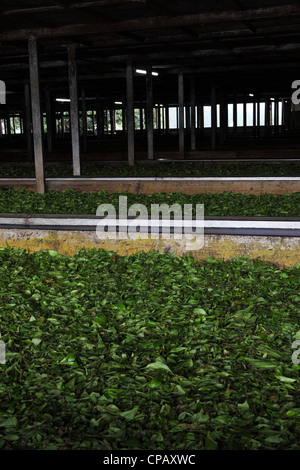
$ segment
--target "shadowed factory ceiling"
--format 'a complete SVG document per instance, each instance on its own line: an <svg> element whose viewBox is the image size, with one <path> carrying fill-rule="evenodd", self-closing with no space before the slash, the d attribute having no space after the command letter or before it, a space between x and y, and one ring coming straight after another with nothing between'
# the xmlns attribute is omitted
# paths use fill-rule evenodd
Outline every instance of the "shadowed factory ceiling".
<svg viewBox="0 0 300 470"><path fill-rule="evenodd" d="M170 85L169 74L184 73L195 73L202 78L204 84L213 80L234 84L235 90L243 89L244 85L261 88L261 83L268 81L269 91L296 79L300 54L300 6L298 2L293 3L271 0L222 0L213 2L206 0L97 0L90 1L60 0L15 1L3 0L0 7L0 78L13 86L29 80L28 51L27 39L33 34L38 40L41 81L61 86L67 78L67 58L66 47L72 43L76 44L79 81L89 83L93 80L106 80L112 90L119 90L119 78L125 76L126 61L132 61L134 67L145 67L149 64L158 71L162 93L168 93Z"/></svg>

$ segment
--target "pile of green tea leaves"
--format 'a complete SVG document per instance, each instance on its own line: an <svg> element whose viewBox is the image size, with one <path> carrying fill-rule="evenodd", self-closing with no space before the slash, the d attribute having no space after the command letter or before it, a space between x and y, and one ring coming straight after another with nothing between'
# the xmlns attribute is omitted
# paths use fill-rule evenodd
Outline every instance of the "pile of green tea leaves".
<svg viewBox="0 0 300 470"><path fill-rule="evenodd" d="M191 450L204 449L299 449L300 435L299 366L292 359L292 343L300 337L299 317L300 266L283 270L275 266L242 257L227 262L214 260L196 261L190 256L182 258L155 252L122 257L110 252L81 250L72 258L62 256L53 251L32 254L7 247L0 250L0 339L6 343L6 364L0 364L0 448L9 449Z"/></svg>
<svg viewBox="0 0 300 470"><path fill-rule="evenodd" d="M280 195L268 194L256 195L227 192L212 194L211 193L188 195L180 193L156 193L148 195L119 192L110 194L105 190L94 193L86 191L66 190L61 192L57 191L50 191L44 194L39 194L33 191L10 189L0 191L0 213L63 214L90 214L95 215L98 206L105 203L112 204L118 214L119 206L119 196L127 196L128 209L133 203L145 204L150 215L152 204L180 204L182 208L184 204L192 204L194 212L197 204L204 204L204 211L206 216L237 216L300 217L300 192Z"/></svg>
<svg viewBox="0 0 300 470"><path fill-rule="evenodd" d="M151 164L142 164L138 163L134 166L130 166L126 163L122 163L113 165L98 164L83 164L81 170L82 176L94 177L117 176L183 176L295 176L300 175L300 163L240 163L235 163L223 164L191 163L168 162ZM35 171L34 166L3 166L0 166L0 177L35 177ZM69 177L73 175L71 164L57 165L51 165L47 164L45 168L45 173L47 177Z"/></svg>

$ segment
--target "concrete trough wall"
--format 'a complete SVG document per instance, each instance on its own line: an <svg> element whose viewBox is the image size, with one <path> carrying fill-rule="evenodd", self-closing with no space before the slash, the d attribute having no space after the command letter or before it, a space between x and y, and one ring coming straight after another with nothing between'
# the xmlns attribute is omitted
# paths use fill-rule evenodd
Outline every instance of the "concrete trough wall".
<svg viewBox="0 0 300 470"><path fill-rule="evenodd" d="M55 190L62 191L68 189L75 189L81 191L98 192L96 191L105 190L111 193L119 191L137 194L151 194L161 192L168 193L179 192L185 194L192 194L215 193L229 191L237 193L241 193L262 194L266 193L275 194L280 194L300 192L300 177L144 177L140 178L136 177L119 178L115 177L95 178L74 177L72 178L46 178L46 191ZM0 178L0 188L10 188L36 190L36 183L34 178Z"/></svg>

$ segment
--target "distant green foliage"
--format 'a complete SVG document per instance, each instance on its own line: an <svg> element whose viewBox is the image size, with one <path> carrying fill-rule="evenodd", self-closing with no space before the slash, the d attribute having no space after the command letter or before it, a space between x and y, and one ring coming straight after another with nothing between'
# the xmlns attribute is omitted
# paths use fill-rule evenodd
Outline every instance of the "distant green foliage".
<svg viewBox="0 0 300 470"><path fill-rule="evenodd" d="M238 162L224 165L216 164L204 164L167 162L169 163L145 164L137 164L133 167L123 163L114 166L90 164L82 164L82 176L182 176L300 176L300 164L283 163L277 164L257 163L242 164ZM0 166L0 177L13 176L33 177L35 174L33 166L20 167L16 166ZM46 175L50 177L57 177L72 176L72 169L71 165L56 165L58 166L46 165Z"/></svg>
<svg viewBox="0 0 300 470"><path fill-rule="evenodd" d="M123 257L101 250L81 251L71 258L60 255L54 251L29 254L25 251L1 248L0 253L0 340L5 341L7 354L6 364L0 364L0 448L7 449L185 450L228 449L300 450L299 366L292 363L292 342L300 338L299 319L300 266L283 270L263 262L242 257L227 262L208 259L200 263L189 256L182 258L154 252Z"/></svg>

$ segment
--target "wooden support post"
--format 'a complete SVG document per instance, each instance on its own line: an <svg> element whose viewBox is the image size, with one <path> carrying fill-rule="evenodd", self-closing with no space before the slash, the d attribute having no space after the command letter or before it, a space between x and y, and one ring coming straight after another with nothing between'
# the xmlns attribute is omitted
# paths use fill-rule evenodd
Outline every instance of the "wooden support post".
<svg viewBox="0 0 300 470"><path fill-rule="evenodd" d="M273 108L273 101L270 100L269 114L270 118L269 117L270 126L270 130L272 130L273 122L273 115L274 117Z"/></svg>
<svg viewBox="0 0 300 470"><path fill-rule="evenodd" d="M179 114L178 118L179 122L179 153L182 158L184 158L185 149L184 148L185 144L184 139L184 86L183 73L180 72L178 75L178 110Z"/></svg>
<svg viewBox="0 0 300 470"><path fill-rule="evenodd" d="M71 127L72 149L73 171L73 176L80 176L81 172L80 161L80 149L79 126L78 99L77 80L76 52L75 44L68 45L68 60L69 82L70 104L70 123Z"/></svg>
<svg viewBox="0 0 300 470"><path fill-rule="evenodd" d="M198 125L198 130L199 128L202 134L203 132L204 124L203 109L203 105L201 104L199 104L197 109Z"/></svg>
<svg viewBox="0 0 300 470"><path fill-rule="evenodd" d="M7 124L6 128L7 136L8 140L11 140L11 129L10 112L9 107L6 103L6 120Z"/></svg>
<svg viewBox="0 0 300 470"><path fill-rule="evenodd" d="M148 65L147 69L146 82L146 88L147 110L146 122L147 130L147 136L148 156L148 160L154 160L154 151L153 128L153 86L152 71L152 67Z"/></svg>
<svg viewBox="0 0 300 470"><path fill-rule="evenodd" d="M52 99L51 104L51 120L52 138L52 150L54 145L55 142L57 130L56 127L56 108L57 104L55 99Z"/></svg>
<svg viewBox="0 0 300 470"><path fill-rule="evenodd" d="M101 105L100 97L100 93L98 92L97 91L96 98L96 112L97 132L97 146L100 147L101 145L102 138L103 132L103 111Z"/></svg>
<svg viewBox="0 0 300 470"><path fill-rule="evenodd" d="M274 117L275 131L276 135L278 133L279 125L279 105L277 97L275 100L274 111Z"/></svg>
<svg viewBox="0 0 300 470"><path fill-rule="evenodd" d="M64 139L65 135L64 119L64 115L62 110L60 113L61 129L62 138Z"/></svg>
<svg viewBox="0 0 300 470"><path fill-rule="evenodd" d="M36 37L30 36L28 41L29 61L30 80L31 92L31 106L32 112L33 134L35 169L36 181L36 188L38 193L44 193L45 191L44 157L42 129L42 120L40 98L39 68L38 59L37 42Z"/></svg>
<svg viewBox="0 0 300 470"><path fill-rule="evenodd" d="M111 103L110 110L109 109L110 117L111 132L111 136L113 137L115 132L115 116L114 107L113 103Z"/></svg>
<svg viewBox="0 0 300 470"><path fill-rule="evenodd" d="M266 137L269 133L270 129L270 102L269 98L266 98L265 103L265 135Z"/></svg>
<svg viewBox="0 0 300 470"><path fill-rule="evenodd" d="M220 139L222 146L225 142L227 137L228 119L227 100L227 96L226 94L223 90L221 94L220 113Z"/></svg>
<svg viewBox="0 0 300 470"><path fill-rule="evenodd" d="M283 133L285 129L285 103L284 99L281 99L281 124L282 122L281 127L281 133Z"/></svg>
<svg viewBox="0 0 300 470"><path fill-rule="evenodd" d="M92 109L91 117L92 123L92 134L94 138L95 135L95 111L96 110Z"/></svg>
<svg viewBox="0 0 300 470"><path fill-rule="evenodd" d="M245 137L247 134L247 104L248 100L247 99L247 95L244 95L243 102L243 133Z"/></svg>
<svg viewBox="0 0 300 470"><path fill-rule="evenodd" d="M236 137L237 131L237 100L237 95L234 95L233 102L233 132Z"/></svg>
<svg viewBox="0 0 300 470"><path fill-rule="evenodd" d="M291 126L291 105L290 101L287 101L286 104L286 130L290 130Z"/></svg>
<svg viewBox="0 0 300 470"><path fill-rule="evenodd" d="M126 108L124 105L122 108L122 131L125 135L126 131Z"/></svg>
<svg viewBox="0 0 300 470"><path fill-rule="evenodd" d="M81 88L81 102L82 122L82 148L83 152L87 153L87 116L86 99L86 95L85 88Z"/></svg>
<svg viewBox="0 0 300 470"><path fill-rule="evenodd" d="M288 104L287 100L283 99L282 101L283 113L283 123L282 132L286 132L288 128Z"/></svg>
<svg viewBox="0 0 300 470"><path fill-rule="evenodd" d="M157 111L157 127L159 132L157 133L160 134L161 132L161 109L160 104L158 104Z"/></svg>
<svg viewBox="0 0 300 470"><path fill-rule="evenodd" d="M15 117L14 114L12 118L14 135L14 137L16 133L15 118Z"/></svg>
<svg viewBox="0 0 300 470"><path fill-rule="evenodd" d="M162 106L161 111L161 120L162 132L164 135L165 131L165 110L164 106Z"/></svg>
<svg viewBox="0 0 300 470"><path fill-rule="evenodd" d="M26 142L27 148L28 160L33 163L33 151L32 130L31 105L30 88L30 84L26 83L24 87L25 99L25 118L24 122L25 126Z"/></svg>
<svg viewBox="0 0 300 470"><path fill-rule="evenodd" d="M168 134L169 132L169 106L167 103L165 106L165 133Z"/></svg>
<svg viewBox="0 0 300 470"><path fill-rule="evenodd" d="M108 111L105 105L105 109L103 110L104 122L104 135L107 134L108 134L109 128L108 115Z"/></svg>
<svg viewBox="0 0 300 470"><path fill-rule="evenodd" d="M158 108L156 107L154 107L155 124L155 128L157 131L159 127L158 124Z"/></svg>
<svg viewBox="0 0 300 470"><path fill-rule="evenodd" d="M266 98L265 101L265 133L266 135L270 124L270 111L269 113L270 102L268 98Z"/></svg>
<svg viewBox="0 0 300 470"><path fill-rule="evenodd" d="M46 107L46 111L47 131L47 148L49 154L53 151L53 129L52 124L53 126L52 110L52 106L50 90L48 86L46 86L45 95Z"/></svg>
<svg viewBox="0 0 300 470"><path fill-rule="evenodd" d="M256 137L256 98L254 95L253 100L253 136Z"/></svg>
<svg viewBox="0 0 300 470"><path fill-rule="evenodd" d="M191 76L190 90L191 96L190 95L191 107L191 150L195 152L196 146L196 91L195 80L195 76Z"/></svg>
<svg viewBox="0 0 300 470"><path fill-rule="evenodd" d="M122 133L125 134L126 132L126 98L125 94L122 94Z"/></svg>
<svg viewBox="0 0 300 470"><path fill-rule="evenodd" d="M188 105L184 107L185 113L185 133L186 137L189 137L190 141L191 124L190 107Z"/></svg>
<svg viewBox="0 0 300 470"><path fill-rule="evenodd" d="M140 123L139 121L140 127L140 134L144 133L143 132L143 109L141 104L140 103L139 114L139 119Z"/></svg>
<svg viewBox="0 0 300 470"><path fill-rule="evenodd" d="M258 93L257 100L257 135L259 138L260 134L260 127L261 121L260 116L261 118L260 113L260 96Z"/></svg>
<svg viewBox="0 0 300 470"><path fill-rule="evenodd" d="M216 86L213 84L211 88L211 150L216 150L217 130L217 114L216 93Z"/></svg>
<svg viewBox="0 0 300 470"><path fill-rule="evenodd" d="M128 62L126 65L126 79L127 101L127 132L128 154L128 165L134 165L135 159L135 146L134 135L135 131L134 116L134 108L133 85L133 70L132 63Z"/></svg>

